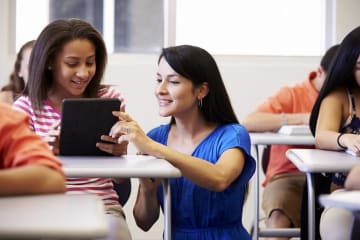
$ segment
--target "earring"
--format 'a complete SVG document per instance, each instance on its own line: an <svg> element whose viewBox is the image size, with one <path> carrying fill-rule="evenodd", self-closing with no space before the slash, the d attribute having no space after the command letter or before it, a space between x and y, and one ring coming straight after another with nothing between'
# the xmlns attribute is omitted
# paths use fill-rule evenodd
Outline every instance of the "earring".
<svg viewBox="0 0 360 240"><path fill-rule="evenodd" d="M53 69L51 68L53 67L49 66L46 68L51 71Z"/></svg>
<svg viewBox="0 0 360 240"><path fill-rule="evenodd" d="M198 105L201 110L203 103L202 102L202 98L198 99Z"/></svg>

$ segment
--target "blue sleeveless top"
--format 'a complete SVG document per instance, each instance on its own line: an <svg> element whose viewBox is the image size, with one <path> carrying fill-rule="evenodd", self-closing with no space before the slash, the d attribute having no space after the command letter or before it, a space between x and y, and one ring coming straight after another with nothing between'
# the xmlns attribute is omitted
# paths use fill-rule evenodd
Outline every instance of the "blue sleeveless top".
<svg viewBox="0 0 360 240"><path fill-rule="evenodd" d="M348 90L349 94L350 111L350 115L344 126L341 128L339 132L342 133L360 134L360 118L356 115L355 98L350 89ZM344 186L345 178L346 180L347 173L335 173L333 176L332 181L336 184L342 186Z"/></svg>

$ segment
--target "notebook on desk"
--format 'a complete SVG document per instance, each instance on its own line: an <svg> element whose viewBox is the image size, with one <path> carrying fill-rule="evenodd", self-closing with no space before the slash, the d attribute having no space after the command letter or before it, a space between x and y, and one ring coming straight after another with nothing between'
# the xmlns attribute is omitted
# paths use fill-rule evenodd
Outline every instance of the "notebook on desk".
<svg viewBox="0 0 360 240"><path fill-rule="evenodd" d="M64 99L62 103L62 110L60 131L59 154L62 155L71 155L75 156L82 155L111 155L96 148L96 143L101 141L101 135L108 135L112 126L117 122L118 118L112 115L112 111L119 111L121 103L119 99L99 98L81 98L77 99Z"/></svg>
<svg viewBox="0 0 360 240"><path fill-rule="evenodd" d="M278 131L279 134L288 135L312 135L310 128L308 125L283 125Z"/></svg>

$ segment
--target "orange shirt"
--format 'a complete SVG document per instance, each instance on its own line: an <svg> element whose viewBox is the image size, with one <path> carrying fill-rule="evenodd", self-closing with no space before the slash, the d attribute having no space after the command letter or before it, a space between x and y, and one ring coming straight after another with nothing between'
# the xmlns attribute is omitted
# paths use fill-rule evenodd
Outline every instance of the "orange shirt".
<svg viewBox="0 0 360 240"><path fill-rule="evenodd" d="M47 143L45 142L29 128L29 119L27 115L19 111L13 109L6 104L0 102L0 169L11 168L31 164L37 164L47 166L56 170L62 174L64 174L61 168L62 165L53 154L49 148Z"/></svg>
<svg viewBox="0 0 360 240"><path fill-rule="evenodd" d="M268 98L268 100L262 104L256 110L260 112L281 113L307 113L311 112L313 106L318 95L318 93L311 83L310 77L313 73L311 72L308 79L302 82L290 87L290 86L283 87L274 95ZM263 186L265 186L271 177L282 173L299 172L299 171L294 164L286 158L285 153L289 148L309 148L309 146L289 145L271 145L270 156L264 183L263 181Z"/></svg>

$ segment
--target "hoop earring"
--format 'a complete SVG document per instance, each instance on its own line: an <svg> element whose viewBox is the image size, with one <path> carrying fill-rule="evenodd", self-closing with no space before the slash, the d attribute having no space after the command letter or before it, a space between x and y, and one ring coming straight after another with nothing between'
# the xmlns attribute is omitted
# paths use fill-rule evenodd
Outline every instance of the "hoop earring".
<svg viewBox="0 0 360 240"><path fill-rule="evenodd" d="M203 105L202 99L201 97L198 101L198 107L201 109Z"/></svg>

